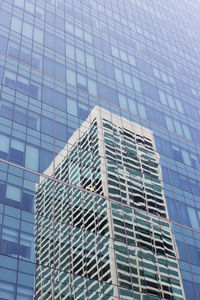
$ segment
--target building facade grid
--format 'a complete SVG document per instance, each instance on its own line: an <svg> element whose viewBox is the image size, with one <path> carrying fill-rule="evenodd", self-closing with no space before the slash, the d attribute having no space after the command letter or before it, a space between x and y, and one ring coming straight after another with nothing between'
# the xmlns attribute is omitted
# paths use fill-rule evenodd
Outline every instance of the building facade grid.
<svg viewBox="0 0 200 300"><path fill-rule="evenodd" d="M99 270L111 263L108 258L116 265L119 256L130 263L132 246L110 253L110 227L103 221L109 213L123 211L123 223L128 225L129 209L151 219L156 212L159 220L166 219L170 227L170 236L175 236L174 249L178 260L177 273L183 283L186 299L199 299L200 291L200 167L199 144L200 137L199 76L199 4L195 1L178 1L100 0L70 1L58 0L37 1L31 0L0 0L0 222L0 298L5 299L77 299L101 299L135 297L145 297L145 291L136 291L138 279L154 275L175 278L176 274L163 275L168 270L162 266L149 267L143 259L143 273L132 276L129 271L124 271L107 281L103 279L109 272L94 271L94 275L101 279L92 282L87 274L92 270L89 265L92 255L101 266ZM91 150L84 154L80 148L73 153L79 159L82 179L75 179L76 168L70 159L70 172L58 174L57 161L63 161L74 146L71 137L79 128L79 139L93 123L91 113L95 106L106 109L111 125L114 114L127 122L125 128L131 122L137 123L140 128L148 128L153 134L153 151L159 160L159 168L153 161L150 166L132 156L131 163L122 159L121 143L123 139L119 132L105 131L108 143L104 148L108 154L98 157L95 151L95 138L88 142ZM86 250L81 269L84 275L59 270L63 262L69 268L62 248L65 243L71 247L77 247L69 253L76 255L79 248ZM88 225L89 230L77 229L87 222L86 213L79 217L80 211L64 209L65 199L59 192L71 194L66 206L71 204L90 206L101 216L97 225L94 215L91 223L98 227L98 234ZM162 192L142 189L129 187L128 182L118 175L128 170L137 181L143 164L142 173L152 182L161 181ZM129 273L132 295L119 296L119 290L114 289L115 284L120 287L119 280L125 284ZM113 231L118 229L117 235L128 240L128 227L121 228L120 217L113 218ZM160 294L146 295L147 299L165 299L163 288L159 287ZM46 185L45 193L39 202L38 190L43 179ZM149 219L141 221L144 232L148 228ZM48 249L51 256L46 260L43 252ZM98 170L98 163L105 168L103 175ZM107 201L117 206L107 210ZM111 135L114 135L114 141L110 143ZM100 185L103 176L105 185ZM143 285L148 287L147 278ZM110 189L105 194L105 186ZM54 239L44 239L45 235ZM95 255L90 253L94 247ZM45 173L50 167L51 173ZM74 257L71 261L76 265ZM92 160L92 165L86 164ZM113 279L114 285L109 284Z"/></svg>

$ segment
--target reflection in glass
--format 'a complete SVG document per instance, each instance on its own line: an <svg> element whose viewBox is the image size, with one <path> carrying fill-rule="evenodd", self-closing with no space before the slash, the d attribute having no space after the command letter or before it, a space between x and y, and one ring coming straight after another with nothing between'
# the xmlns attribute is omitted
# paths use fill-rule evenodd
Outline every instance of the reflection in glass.
<svg viewBox="0 0 200 300"><path fill-rule="evenodd" d="M41 297L47 299L51 299L52 295L57 299L64 298L85 299L90 295L97 299L103 299L103 295L108 299L123 297L127 299L145 299L148 295L154 299L169 299L173 297L177 299L185 299L179 270L175 243L173 238L170 224L167 219L168 215L165 198L163 190L161 170L152 131L108 112L95 106L88 118L69 140L64 150L59 153L55 160L55 182L51 181L48 177L41 179L37 187L36 200L36 225L35 234L36 260L37 264L35 298ZM53 172L53 163L43 174L51 176Z"/></svg>

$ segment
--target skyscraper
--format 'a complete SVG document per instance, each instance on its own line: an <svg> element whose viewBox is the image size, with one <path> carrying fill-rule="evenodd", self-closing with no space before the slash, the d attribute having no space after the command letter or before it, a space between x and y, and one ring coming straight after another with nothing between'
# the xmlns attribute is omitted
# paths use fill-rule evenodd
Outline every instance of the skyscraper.
<svg viewBox="0 0 200 300"><path fill-rule="evenodd" d="M200 160L199 151L200 129L199 100L200 96L199 81L199 5L196 1L132 0L45 0L0 0L0 230L0 298L5 300L34 299L114 299L134 297L140 299L200 299L200 182L199 178ZM94 114L99 115L97 126L94 120Z"/></svg>
<svg viewBox="0 0 200 300"><path fill-rule="evenodd" d="M99 299L117 299L125 297L125 299L146 299L147 296L165 299L185 299L178 264L176 248L171 232L171 226L167 219L168 215L163 189L161 172L152 132L147 129L100 108L96 106L80 129L76 131L68 141L66 157L61 161L62 153L55 161L55 178L70 183L65 188L57 181L53 190L50 178L43 178L37 189L36 198L36 212L38 228L35 234L36 258L38 273L42 274L41 265L52 263L53 251L55 246L55 256L54 265L57 270L57 279L62 273L63 279L67 280L71 277L72 288L76 286L76 282L81 281L83 285L70 289L56 287L55 294L56 299L65 297L77 299L77 293L80 298ZM43 216L51 214L53 194L54 192L55 219L60 221L56 224L57 229L54 236L45 227L46 220ZM51 298L52 284L41 286L40 281L36 283L35 297ZM51 176L52 167L44 173ZM100 248L101 242L102 237L105 241ZM74 237L69 237L74 230ZM96 194L101 195L99 200ZM78 189L71 186L79 186ZM91 287L97 286L95 290ZM103 292L101 286L105 287Z"/></svg>

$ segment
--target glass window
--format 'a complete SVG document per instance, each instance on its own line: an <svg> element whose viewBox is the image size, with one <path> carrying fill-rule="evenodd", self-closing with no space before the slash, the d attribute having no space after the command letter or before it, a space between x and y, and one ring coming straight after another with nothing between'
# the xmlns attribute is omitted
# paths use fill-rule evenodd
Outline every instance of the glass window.
<svg viewBox="0 0 200 300"><path fill-rule="evenodd" d="M40 172L42 173L49 167L53 160L53 153L45 149L41 149L40 154Z"/></svg>
<svg viewBox="0 0 200 300"><path fill-rule="evenodd" d="M0 83L2 83L3 79L3 70L4 72L3 67L0 66Z"/></svg>
<svg viewBox="0 0 200 300"><path fill-rule="evenodd" d="M39 130L40 128L40 115L34 114L36 113L29 112L28 115L27 123L28 127L33 128L31 129Z"/></svg>
<svg viewBox="0 0 200 300"><path fill-rule="evenodd" d="M154 111L155 115L155 119L158 124L163 127L166 128L166 126L167 126L164 118L163 117L163 112L161 112L155 109ZM149 108L148 109L149 111Z"/></svg>
<svg viewBox="0 0 200 300"><path fill-rule="evenodd" d="M168 83L168 79L167 74L161 71L160 70L161 78L165 83Z"/></svg>
<svg viewBox="0 0 200 300"><path fill-rule="evenodd" d="M44 63L43 68L44 72L48 73L49 74L54 75L54 61L51 59L47 57L44 57Z"/></svg>
<svg viewBox="0 0 200 300"><path fill-rule="evenodd" d="M82 29L75 26L75 36L77 36L79 38L83 39L83 30Z"/></svg>
<svg viewBox="0 0 200 300"><path fill-rule="evenodd" d="M179 122L175 120L174 119L174 123L176 131L178 134L183 135L183 133L180 122Z"/></svg>
<svg viewBox="0 0 200 300"><path fill-rule="evenodd" d="M90 79L88 79L88 89L91 94L97 96L98 92L97 94L97 86L96 82Z"/></svg>
<svg viewBox="0 0 200 300"><path fill-rule="evenodd" d="M84 31L84 35L85 41L92 44L92 35L89 33Z"/></svg>
<svg viewBox="0 0 200 300"><path fill-rule="evenodd" d="M34 81L30 82L29 89L29 95L35 98L40 99L41 99L41 85L36 83L37 82L32 82Z"/></svg>
<svg viewBox="0 0 200 300"><path fill-rule="evenodd" d="M187 226L191 226L190 220L189 218L188 211L185 204L178 201L177 202L179 210L180 220L181 218L181 223Z"/></svg>
<svg viewBox="0 0 200 300"><path fill-rule="evenodd" d="M85 77L80 74L77 74L77 87L78 87L83 90L88 91L87 85L87 81Z"/></svg>
<svg viewBox="0 0 200 300"><path fill-rule="evenodd" d="M174 131L174 126L172 121L171 118L170 118L166 116L165 115L165 119L167 126L167 128L172 131Z"/></svg>
<svg viewBox="0 0 200 300"><path fill-rule="evenodd" d="M58 110L59 109L63 111L66 111L66 96L63 94L57 91L56 90L55 99L55 106Z"/></svg>
<svg viewBox="0 0 200 300"><path fill-rule="evenodd" d="M31 51L28 49L24 47L22 49L21 47L20 60L21 60L26 63L29 64L31 64Z"/></svg>
<svg viewBox="0 0 200 300"><path fill-rule="evenodd" d="M184 111L181 101L179 99L175 98L176 105L179 112L184 113Z"/></svg>
<svg viewBox="0 0 200 300"><path fill-rule="evenodd" d="M3 157L1 158L6 159L8 155L9 151L9 148L10 140L7 136L0 134L0 157Z"/></svg>
<svg viewBox="0 0 200 300"><path fill-rule="evenodd" d="M159 137L154 135L155 142L156 144L156 148L158 152L164 154L165 153L163 145L163 140Z"/></svg>
<svg viewBox="0 0 200 300"><path fill-rule="evenodd" d="M66 56L74 60L75 58L75 50L74 46L70 45L71 44L66 44Z"/></svg>
<svg viewBox="0 0 200 300"><path fill-rule="evenodd" d="M163 181L170 184L170 179L169 175L168 168L167 168L163 166L162 167L162 173Z"/></svg>
<svg viewBox="0 0 200 300"><path fill-rule="evenodd" d="M62 140L65 142L67 142L67 130L66 125L62 124L58 122L56 122L55 127L55 138Z"/></svg>
<svg viewBox="0 0 200 300"><path fill-rule="evenodd" d="M138 102L138 107L139 115L144 118L147 119L146 110L144 105L139 103Z"/></svg>
<svg viewBox="0 0 200 300"><path fill-rule="evenodd" d="M87 67L94 69L95 69L94 58L92 55L86 54L86 63Z"/></svg>
<svg viewBox="0 0 200 300"><path fill-rule="evenodd" d="M182 127L184 132L184 136L189 139L192 139L191 136L188 126L184 124L182 124Z"/></svg>
<svg viewBox="0 0 200 300"><path fill-rule="evenodd" d="M45 15L44 9L36 6L36 17L42 20L44 20L44 13Z"/></svg>
<svg viewBox="0 0 200 300"><path fill-rule="evenodd" d="M176 108L176 107L173 97L171 95L167 94L167 96L168 102L170 107L175 110Z"/></svg>
<svg viewBox="0 0 200 300"><path fill-rule="evenodd" d="M111 46L112 55L119 58L119 49L113 46Z"/></svg>
<svg viewBox="0 0 200 300"><path fill-rule="evenodd" d="M199 168L199 163L197 155L190 153L191 163L194 168Z"/></svg>
<svg viewBox="0 0 200 300"><path fill-rule="evenodd" d="M19 57L19 45L11 42L9 42L8 52L9 56L13 57L18 59Z"/></svg>
<svg viewBox="0 0 200 300"><path fill-rule="evenodd" d="M141 92L140 80L132 76L132 80L134 88L136 91Z"/></svg>
<svg viewBox="0 0 200 300"><path fill-rule="evenodd" d="M51 49L54 49L54 36L50 33L46 31L45 34L45 46Z"/></svg>
<svg viewBox="0 0 200 300"><path fill-rule="evenodd" d="M65 24L64 19L64 18L59 15L56 15L56 27L63 31L64 31Z"/></svg>
<svg viewBox="0 0 200 300"><path fill-rule="evenodd" d="M175 81L173 77L169 75L168 74L168 79L169 83L175 85Z"/></svg>
<svg viewBox="0 0 200 300"><path fill-rule="evenodd" d="M185 246L184 242L178 240L176 241L178 248L178 252L181 260L188 261L188 259Z"/></svg>
<svg viewBox="0 0 200 300"><path fill-rule="evenodd" d="M55 51L63 55L65 54L65 44L64 40L58 37L55 37Z"/></svg>
<svg viewBox="0 0 200 300"><path fill-rule="evenodd" d="M141 80L141 87L142 91L144 94L145 95L153 99L154 100L160 101L160 100L157 87L154 85L148 82Z"/></svg>
<svg viewBox="0 0 200 300"><path fill-rule="evenodd" d="M169 211L169 215L171 220L174 221L178 222L178 213L175 201L173 201L175 200L169 197L166 197L168 210Z"/></svg>
<svg viewBox="0 0 200 300"><path fill-rule="evenodd" d="M121 60L123 60L127 62L128 62L128 60L127 53L122 50L120 50L120 54Z"/></svg>
<svg viewBox="0 0 200 300"><path fill-rule="evenodd" d="M21 200L21 188L8 184L7 186L6 193L6 198L9 199L13 200L14 201L20 202Z"/></svg>
<svg viewBox="0 0 200 300"><path fill-rule="evenodd" d="M113 79L115 79L114 68L112 64L108 62L105 62L105 69L106 75Z"/></svg>
<svg viewBox="0 0 200 300"><path fill-rule="evenodd" d="M131 65L136 66L136 64L135 57L129 54L128 53L129 62Z"/></svg>
<svg viewBox="0 0 200 300"><path fill-rule="evenodd" d="M159 96L162 104L167 105L168 105L165 93L159 90Z"/></svg>
<svg viewBox="0 0 200 300"><path fill-rule="evenodd" d="M116 80L123 84L124 82L123 78L122 71L116 68L115 69L115 74Z"/></svg>
<svg viewBox="0 0 200 300"><path fill-rule="evenodd" d="M2 299L14 299L16 294L16 285L13 283L11 283L16 281L16 272L7 269L1 268L0 269L0 279L2 283L0 288L0 292ZM5 278L9 278L8 282L5 282Z"/></svg>
<svg viewBox="0 0 200 300"><path fill-rule="evenodd" d="M76 73L73 71L67 68L66 71L67 82L75 86L76 86Z"/></svg>
<svg viewBox="0 0 200 300"><path fill-rule="evenodd" d="M26 125L27 113L28 112L24 109L19 107L15 107L14 116L14 121L15 121L23 125Z"/></svg>
<svg viewBox="0 0 200 300"><path fill-rule="evenodd" d="M25 258L33 261L34 259L34 254L33 239L34 241L32 232L30 232L29 227L31 227L33 226L28 223L22 222L24 223L24 227L26 226L25 230L21 232L20 239L19 255L21 258ZM23 232L26 230L28 232Z"/></svg>
<svg viewBox="0 0 200 300"><path fill-rule="evenodd" d="M100 58L99 57L95 57L95 61L96 67L97 72L99 72L103 74L105 73L104 65L104 61Z"/></svg>
<svg viewBox="0 0 200 300"><path fill-rule="evenodd" d="M14 139L12 140L11 141L10 158L10 160L16 163L23 165L24 163L24 143Z"/></svg>
<svg viewBox="0 0 200 300"><path fill-rule="evenodd" d="M18 0L20 1L16 0L14 1L14 5L22 8L24 7L24 0Z"/></svg>
<svg viewBox="0 0 200 300"><path fill-rule="evenodd" d="M121 94L118 94L120 107L124 109L128 110L127 100L125 96Z"/></svg>
<svg viewBox="0 0 200 300"><path fill-rule="evenodd" d="M17 296L17 300L23 300L21 299L25 300L32 299L33 297L33 283L32 283L30 288L28 287L23 286L23 285L28 283L27 280L27 274L20 273L23 274L23 279L19 278L21 279L21 286L19 283L19 279L18 279Z"/></svg>
<svg viewBox="0 0 200 300"><path fill-rule="evenodd" d="M109 87L107 88L108 92L108 98L110 102L116 105L119 105L118 95L117 91Z"/></svg>
<svg viewBox="0 0 200 300"><path fill-rule="evenodd" d="M132 81L131 80L131 76L128 74L124 72L124 76L125 86L126 84L129 88L133 88Z"/></svg>
<svg viewBox="0 0 200 300"><path fill-rule="evenodd" d="M54 103L54 91L53 89L46 86L43 86L43 101L48 104L51 105L55 104Z"/></svg>
<svg viewBox="0 0 200 300"><path fill-rule="evenodd" d="M200 229L200 225L197 217L195 209L191 207L187 207L187 209L189 216L192 227L196 229Z"/></svg>
<svg viewBox="0 0 200 300"><path fill-rule="evenodd" d="M197 265L199 266L200 264L200 258L197 248L194 246L187 244L187 246L189 254L190 261L192 264Z"/></svg>
<svg viewBox="0 0 200 300"><path fill-rule="evenodd" d="M7 48L8 40L7 38L1 35L0 36L0 51L5 52L6 52Z"/></svg>
<svg viewBox="0 0 200 300"><path fill-rule="evenodd" d="M72 115L76 116L78 115L78 111L77 102L69 98L67 100L67 109L68 113L72 114Z"/></svg>
<svg viewBox="0 0 200 300"><path fill-rule="evenodd" d="M72 34L74 34L74 27L71 23L67 22L66 21L65 26L66 31Z"/></svg>
<svg viewBox="0 0 200 300"><path fill-rule="evenodd" d="M42 119L42 131L47 134L53 136L53 120L43 116Z"/></svg>
<svg viewBox="0 0 200 300"><path fill-rule="evenodd" d="M188 165L191 165L190 159L189 155L187 151L183 149L181 149L181 151L184 163Z"/></svg>
<svg viewBox="0 0 200 300"><path fill-rule="evenodd" d="M3 11L2 7L1 6L0 15L0 24L1 24L9 28L10 28L11 14L7 13L9 12Z"/></svg>
<svg viewBox="0 0 200 300"><path fill-rule="evenodd" d="M34 207L34 193L28 190L24 189L23 193L22 194L22 206L23 210L29 211L32 212Z"/></svg>
<svg viewBox="0 0 200 300"><path fill-rule="evenodd" d="M17 85L17 89L25 93L28 93L29 89L29 80L27 78L20 76L18 76Z"/></svg>
<svg viewBox="0 0 200 300"><path fill-rule="evenodd" d="M155 77L159 79L160 79L160 74L158 69L157 68L153 68L153 72Z"/></svg>
<svg viewBox="0 0 200 300"><path fill-rule="evenodd" d="M11 28L13 30L19 33L21 33L22 25L22 20L19 19L15 17L12 17Z"/></svg>
<svg viewBox="0 0 200 300"><path fill-rule="evenodd" d="M85 55L83 51L81 50L76 48L76 58L77 62L78 62L85 65Z"/></svg>
<svg viewBox="0 0 200 300"><path fill-rule="evenodd" d="M65 79L65 69L66 69L64 64L63 64L56 62L55 63L55 76L60 79L64 81Z"/></svg>
<svg viewBox="0 0 200 300"><path fill-rule="evenodd" d="M195 299L193 300L197 299L196 294L195 296L194 286L192 281L184 280L183 279L183 283L186 296L187 299Z"/></svg>
<svg viewBox="0 0 200 300"><path fill-rule="evenodd" d="M13 104L10 103L5 101L1 101L0 104L0 114L5 117L9 119L12 119L13 117Z"/></svg>
<svg viewBox="0 0 200 300"><path fill-rule="evenodd" d="M136 58L136 63L139 70L153 77L153 70L151 65L145 61L138 58Z"/></svg>
<svg viewBox="0 0 200 300"><path fill-rule="evenodd" d="M51 11L47 10L46 9L45 16L45 21L49 24L55 25L54 24L54 15Z"/></svg>
<svg viewBox="0 0 200 300"><path fill-rule="evenodd" d="M181 151L179 147L173 144L171 144L172 152L173 152L173 156L175 159L180 161L183 162L183 159Z"/></svg>
<svg viewBox="0 0 200 300"><path fill-rule="evenodd" d="M128 103L130 112L131 112L137 115L138 113L138 111L136 101L130 98L128 98Z"/></svg>
<svg viewBox="0 0 200 300"><path fill-rule="evenodd" d="M26 149L25 164L26 167L36 171L38 170L39 156L39 152L38 148L28 145L26 145Z"/></svg>
<svg viewBox="0 0 200 300"><path fill-rule="evenodd" d="M4 81L5 85L6 85L12 88L15 88L16 82L16 74L12 72L5 70L5 77Z"/></svg>
<svg viewBox="0 0 200 300"><path fill-rule="evenodd" d="M31 2L26 1L25 6L25 10L32 14L34 14L34 4L30 3Z"/></svg>
<svg viewBox="0 0 200 300"><path fill-rule="evenodd" d="M32 39L33 27L33 26L25 22L24 21L23 26L22 34L27 37L31 39Z"/></svg>
<svg viewBox="0 0 200 300"><path fill-rule="evenodd" d="M42 44L43 42L44 36L44 32L41 30L35 27L34 30L34 40L37 42Z"/></svg>
<svg viewBox="0 0 200 300"><path fill-rule="evenodd" d="M79 111L78 115L79 115L81 119L85 120L87 117L89 113L88 110L89 108L87 107L89 106L82 103L79 103Z"/></svg>

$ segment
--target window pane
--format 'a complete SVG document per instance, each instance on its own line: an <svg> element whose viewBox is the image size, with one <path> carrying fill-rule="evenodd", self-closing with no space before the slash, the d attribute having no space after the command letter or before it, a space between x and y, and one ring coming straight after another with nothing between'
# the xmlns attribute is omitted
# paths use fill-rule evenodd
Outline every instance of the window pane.
<svg viewBox="0 0 200 300"><path fill-rule="evenodd" d="M43 31L37 28L35 28L34 31L34 40L39 43L43 43L44 33Z"/></svg>
<svg viewBox="0 0 200 300"><path fill-rule="evenodd" d="M66 70L67 82L73 85L76 85L76 76L75 72L69 69Z"/></svg>
<svg viewBox="0 0 200 300"><path fill-rule="evenodd" d="M190 220L192 227L196 229L200 229L199 223L197 217L196 212L193 208L189 207L187 207L188 212Z"/></svg>
<svg viewBox="0 0 200 300"><path fill-rule="evenodd" d="M0 136L0 155L2 158L6 158L9 151L9 146L10 140L7 136L1 135Z"/></svg>
<svg viewBox="0 0 200 300"><path fill-rule="evenodd" d="M22 23L23 22L19 19L14 17L12 17L11 29L18 32L19 33L21 33Z"/></svg>
<svg viewBox="0 0 200 300"><path fill-rule="evenodd" d="M23 25L23 29L22 34L31 39L32 39L33 26L29 24L24 22Z"/></svg>
<svg viewBox="0 0 200 300"><path fill-rule="evenodd" d="M76 102L73 100L69 98L67 100L67 109L68 113L69 113L76 116L78 115L78 111L77 102Z"/></svg>
<svg viewBox="0 0 200 300"><path fill-rule="evenodd" d="M27 144L26 149L25 166L28 168L32 169L37 171L38 170L39 154L39 150L36 148L32 146L28 145Z"/></svg>
<svg viewBox="0 0 200 300"><path fill-rule="evenodd" d="M12 185L8 184L7 187L6 194L6 198L10 199L14 201L20 202L21 200L21 189Z"/></svg>

